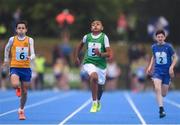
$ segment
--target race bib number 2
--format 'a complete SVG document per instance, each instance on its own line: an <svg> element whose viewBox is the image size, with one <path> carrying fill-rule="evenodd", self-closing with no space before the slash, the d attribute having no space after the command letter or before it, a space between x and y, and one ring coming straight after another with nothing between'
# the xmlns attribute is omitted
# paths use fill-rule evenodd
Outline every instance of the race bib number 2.
<svg viewBox="0 0 180 125"><path fill-rule="evenodd" d="M28 54L28 47L16 47L16 60L27 60Z"/></svg>
<svg viewBox="0 0 180 125"><path fill-rule="evenodd" d="M100 53L101 51L100 52L101 44L99 43L88 43L88 56L94 56L92 57L97 56L95 53L95 49L99 49Z"/></svg>
<svg viewBox="0 0 180 125"><path fill-rule="evenodd" d="M167 64L167 54L164 52L156 52L156 63L161 65L166 64Z"/></svg>

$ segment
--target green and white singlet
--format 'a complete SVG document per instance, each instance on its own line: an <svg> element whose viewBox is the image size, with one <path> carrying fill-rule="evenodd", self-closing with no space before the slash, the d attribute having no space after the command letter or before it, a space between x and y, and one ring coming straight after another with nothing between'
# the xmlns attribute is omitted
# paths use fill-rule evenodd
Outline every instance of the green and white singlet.
<svg viewBox="0 0 180 125"><path fill-rule="evenodd" d="M96 48L99 49L100 52L104 52L106 51L106 47L109 47L109 41L107 36L103 33L101 33L97 36L93 36L92 33L88 33L90 34L85 35L83 39L84 44L85 43L87 51L86 52L84 57L83 64L93 64L98 67L102 69L105 69L107 64L106 60L107 59L103 57L99 57L99 56L95 54L95 50Z"/></svg>

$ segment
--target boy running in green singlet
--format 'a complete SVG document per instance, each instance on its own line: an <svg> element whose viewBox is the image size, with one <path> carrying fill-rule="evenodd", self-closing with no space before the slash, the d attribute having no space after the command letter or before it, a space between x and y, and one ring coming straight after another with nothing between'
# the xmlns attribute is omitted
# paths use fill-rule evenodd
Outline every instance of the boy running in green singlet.
<svg viewBox="0 0 180 125"><path fill-rule="evenodd" d="M100 111L101 107L100 100L102 95L105 82L106 78L106 64L107 66L106 58L110 58L110 60L112 56L112 52L109 44L109 40L105 33L102 32L103 28L102 22L98 20L96 20L91 23L91 33L87 34L83 37L83 39L79 44L76 50L75 54L76 64L80 65L80 60L78 56L84 45L85 45L86 49L85 55L83 61L83 70L88 73L88 74L90 78L90 84L92 92L92 100L93 98L92 106L90 110L90 112L95 112Z"/></svg>

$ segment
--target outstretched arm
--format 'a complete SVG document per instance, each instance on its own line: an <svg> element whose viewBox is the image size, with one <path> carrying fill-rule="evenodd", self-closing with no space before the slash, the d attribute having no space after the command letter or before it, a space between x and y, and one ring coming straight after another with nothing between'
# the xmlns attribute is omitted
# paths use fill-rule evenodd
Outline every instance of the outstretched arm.
<svg viewBox="0 0 180 125"><path fill-rule="evenodd" d="M9 53L13 43L14 37L11 37L5 47L4 54L4 65L7 65L9 62Z"/></svg>
<svg viewBox="0 0 180 125"><path fill-rule="evenodd" d="M30 43L30 55L29 59L31 60L35 59L34 44L34 41L31 37L29 41Z"/></svg>
<svg viewBox="0 0 180 125"><path fill-rule="evenodd" d="M75 50L75 54L74 58L75 62L76 65L80 65L80 62L79 55L84 45L83 41L82 43L81 41L77 46Z"/></svg>
<svg viewBox="0 0 180 125"><path fill-rule="evenodd" d="M171 67L174 68L178 60L177 54L176 53L171 57L173 58L172 62Z"/></svg>
<svg viewBox="0 0 180 125"><path fill-rule="evenodd" d="M172 63L169 69L169 73L171 77L174 77L174 68L178 60L177 54L175 53L172 57Z"/></svg>
<svg viewBox="0 0 180 125"><path fill-rule="evenodd" d="M150 75L152 70L152 67L154 63L154 56L152 56L148 67L146 71L146 73Z"/></svg>

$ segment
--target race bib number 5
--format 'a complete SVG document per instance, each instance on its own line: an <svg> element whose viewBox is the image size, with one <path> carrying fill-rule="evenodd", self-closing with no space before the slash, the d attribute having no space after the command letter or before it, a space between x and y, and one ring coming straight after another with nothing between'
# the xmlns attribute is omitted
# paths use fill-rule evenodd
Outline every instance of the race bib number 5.
<svg viewBox="0 0 180 125"><path fill-rule="evenodd" d="M95 49L99 49L99 50L101 53L100 49L101 51L100 47L101 49L101 44L99 43L88 43L88 56L92 56L93 57L97 56L95 53Z"/></svg>
<svg viewBox="0 0 180 125"><path fill-rule="evenodd" d="M16 47L16 60L27 60L28 54L28 47Z"/></svg>

